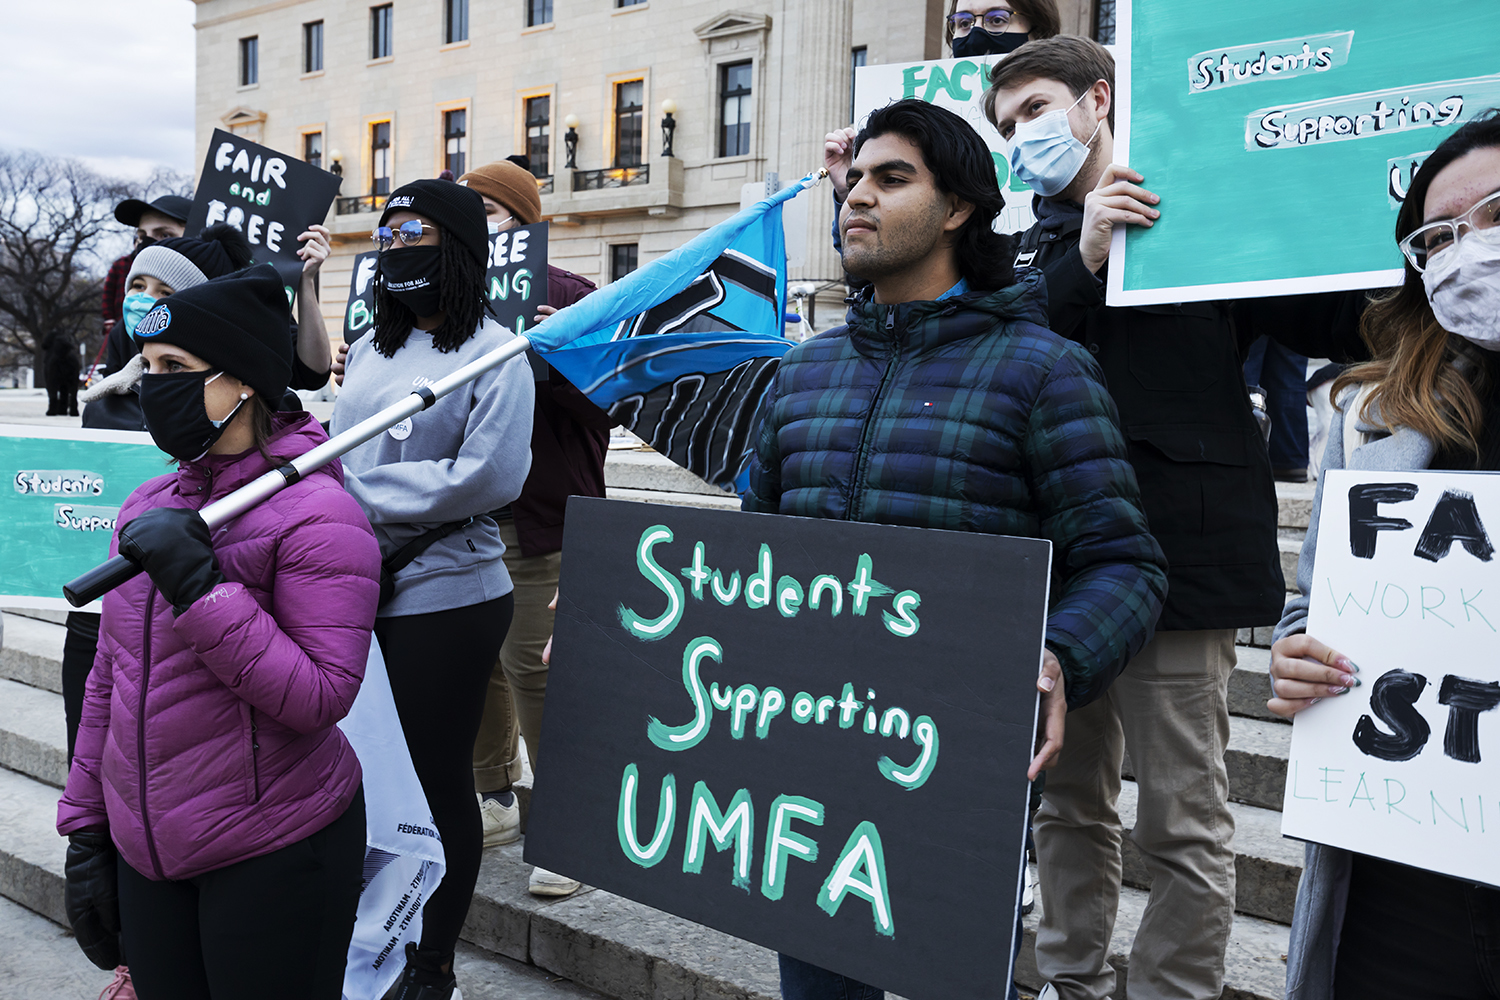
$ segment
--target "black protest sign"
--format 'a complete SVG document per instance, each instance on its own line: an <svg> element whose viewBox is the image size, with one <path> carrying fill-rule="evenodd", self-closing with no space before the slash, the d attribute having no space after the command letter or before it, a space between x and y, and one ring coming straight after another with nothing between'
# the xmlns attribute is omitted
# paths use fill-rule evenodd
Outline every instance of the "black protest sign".
<svg viewBox="0 0 1500 1000"><path fill-rule="evenodd" d="M525 854L527 861L917 1000L1004 996L1020 887L1039 668L1048 595L1050 544L1043 540L575 498L569 500L552 662Z"/></svg>
<svg viewBox="0 0 1500 1000"><path fill-rule="evenodd" d="M490 254L485 277L485 292L492 313L498 321L519 335L524 335L536 316L537 307L548 304L547 237L548 223L540 222L490 235Z"/></svg>
<svg viewBox="0 0 1500 1000"><path fill-rule="evenodd" d="M548 304L547 247L547 223L543 222L490 235L485 277L485 294L494 318L522 336L537 314L537 307ZM374 250L358 255L354 261L348 300L345 310L344 341L351 344L373 329L374 311L374 286L378 257Z"/></svg>
<svg viewBox="0 0 1500 1000"><path fill-rule="evenodd" d="M196 236L204 227L224 221L244 233L256 261L273 263L287 287L290 301L299 285L304 262L297 255L301 245L296 238L312 224L322 224L340 188L340 177L303 161L222 130L214 130L186 226L186 233Z"/></svg>
<svg viewBox="0 0 1500 1000"><path fill-rule="evenodd" d="M375 277L378 251L370 250L357 255L353 261L349 293L344 315L344 340L346 344L352 344L373 329Z"/></svg>

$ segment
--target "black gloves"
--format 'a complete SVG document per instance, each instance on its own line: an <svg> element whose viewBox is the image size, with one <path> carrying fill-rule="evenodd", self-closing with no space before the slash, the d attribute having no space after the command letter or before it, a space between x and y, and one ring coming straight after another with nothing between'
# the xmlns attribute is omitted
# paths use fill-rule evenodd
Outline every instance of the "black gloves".
<svg viewBox="0 0 1500 1000"><path fill-rule="evenodd" d="M119 552L141 566L150 576L177 614L181 614L193 603L226 579L220 571L212 546L209 529L196 510L182 508L162 507L149 510L129 522L119 531Z"/></svg>
<svg viewBox="0 0 1500 1000"><path fill-rule="evenodd" d="M88 959L102 970L113 970L122 963L119 908L117 888L117 861L116 850L107 832L79 831L70 834L65 864L65 911L80 948Z"/></svg>

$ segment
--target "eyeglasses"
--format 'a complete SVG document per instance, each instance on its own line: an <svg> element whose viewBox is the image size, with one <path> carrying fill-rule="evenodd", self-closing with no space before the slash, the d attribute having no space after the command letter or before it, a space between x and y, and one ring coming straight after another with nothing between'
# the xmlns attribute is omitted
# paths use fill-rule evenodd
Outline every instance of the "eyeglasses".
<svg viewBox="0 0 1500 1000"><path fill-rule="evenodd" d="M977 23L985 30L996 33L1001 33L1014 14L1011 10L1003 8L993 8L979 17L967 12L960 12L949 15L947 19L955 37L967 36Z"/></svg>
<svg viewBox="0 0 1500 1000"><path fill-rule="evenodd" d="M392 247L398 239L403 246L409 246L419 243L426 232L435 231L436 227L423 224L415 220L409 220L396 227L379 226L371 232L371 240L381 252Z"/></svg>
<svg viewBox="0 0 1500 1000"><path fill-rule="evenodd" d="M1416 272L1424 272L1431 257L1457 244L1467 231L1480 231L1493 229L1500 225L1500 191L1481 200L1457 219L1431 223L1421 227L1407 236L1397 244Z"/></svg>

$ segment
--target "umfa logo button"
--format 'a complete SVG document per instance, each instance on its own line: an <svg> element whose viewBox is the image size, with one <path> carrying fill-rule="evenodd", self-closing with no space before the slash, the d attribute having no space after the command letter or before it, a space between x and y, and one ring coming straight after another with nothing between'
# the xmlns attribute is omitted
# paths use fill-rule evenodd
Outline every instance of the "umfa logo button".
<svg viewBox="0 0 1500 1000"><path fill-rule="evenodd" d="M139 338L153 336L160 333L170 325L171 317L168 307L164 305L158 305L148 312L137 325L133 335Z"/></svg>
<svg viewBox="0 0 1500 1000"><path fill-rule="evenodd" d="M412 424L410 418L406 418L392 426L388 430L388 434L395 440L402 441L408 438L412 431Z"/></svg>

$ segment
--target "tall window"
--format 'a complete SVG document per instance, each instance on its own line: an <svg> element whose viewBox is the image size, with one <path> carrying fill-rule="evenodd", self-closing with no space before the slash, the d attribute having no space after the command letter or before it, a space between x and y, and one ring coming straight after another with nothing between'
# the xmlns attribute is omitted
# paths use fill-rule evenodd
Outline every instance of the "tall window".
<svg viewBox="0 0 1500 1000"><path fill-rule="evenodd" d="M444 44L450 44L467 40L469 36L469 0L445 0L444 9Z"/></svg>
<svg viewBox="0 0 1500 1000"><path fill-rule="evenodd" d="M322 168L323 164L323 136L321 132L304 133L303 140L303 157L304 161L315 167Z"/></svg>
<svg viewBox="0 0 1500 1000"><path fill-rule="evenodd" d="M324 22L320 20L303 24L303 73L310 73L320 71L324 68L323 54Z"/></svg>
<svg viewBox="0 0 1500 1000"><path fill-rule="evenodd" d="M1094 23L1094 38L1101 44L1109 45L1115 43L1116 11L1116 0L1096 0Z"/></svg>
<svg viewBox="0 0 1500 1000"><path fill-rule="evenodd" d="M453 173L455 179L463 174L466 168L466 109L443 112L444 136L444 167Z"/></svg>
<svg viewBox="0 0 1500 1000"><path fill-rule="evenodd" d="M617 83L615 90L615 167L627 167L641 165L643 153L643 115L644 85L642 80Z"/></svg>
<svg viewBox="0 0 1500 1000"><path fill-rule="evenodd" d="M638 244L611 244L610 281L616 281L638 268Z"/></svg>
<svg viewBox="0 0 1500 1000"><path fill-rule="evenodd" d="M536 177L546 177L550 172L549 166L550 144L550 96L532 97L525 101L526 151L531 163L531 170Z"/></svg>
<svg viewBox="0 0 1500 1000"><path fill-rule="evenodd" d="M867 47L862 46L852 49L850 87L850 103L849 120L853 121L855 112L854 107L855 79L856 75L855 71L867 64Z"/></svg>
<svg viewBox="0 0 1500 1000"><path fill-rule="evenodd" d="M370 194L375 195L385 195L390 193L390 147L391 125L389 121L372 123L370 128L371 178Z"/></svg>
<svg viewBox="0 0 1500 1000"><path fill-rule="evenodd" d="M392 29L393 25L393 4L386 4L370 8L370 38L371 42L370 59L379 59L391 56L393 51Z"/></svg>
<svg viewBox="0 0 1500 1000"><path fill-rule="evenodd" d="M718 155L722 157L745 155L749 154L750 148L752 63L747 61L720 66L719 78L721 121Z"/></svg>
<svg viewBox="0 0 1500 1000"><path fill-rule="evenodd" d="M258 83L258 35L239 39L239 53L240 59L239 86L250 86Z"/></svg>
<svg viewBox="0 0 1500 1000"><path fill-rule="evenodd" d="M533 27L553 22L553 0L526 0L526 27Z"/></svg>

